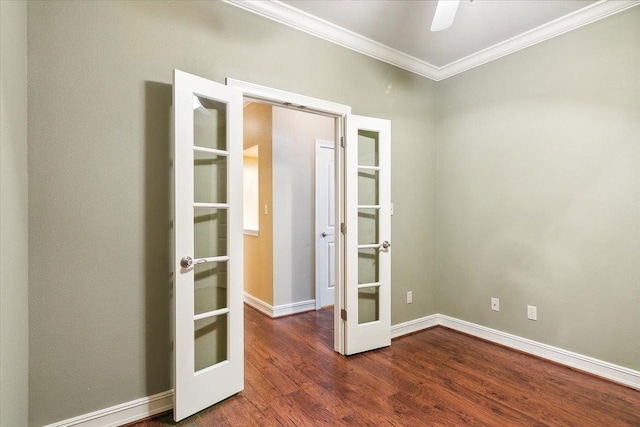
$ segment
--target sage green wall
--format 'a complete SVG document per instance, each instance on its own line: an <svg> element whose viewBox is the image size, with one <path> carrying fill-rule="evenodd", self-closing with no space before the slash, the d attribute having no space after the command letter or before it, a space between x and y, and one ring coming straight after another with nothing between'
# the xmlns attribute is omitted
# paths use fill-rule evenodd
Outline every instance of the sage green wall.
<svg viewBox="0 0 640 427"><path fill-rule="evenodd" d="M640 367L640 104L640 7L635 8L438 83L437 176L438 310L444 314L635 369ZM526 304L537 305L538 321L526 320ZM500 312L490 311L490 297L500 297Z"/></svg>
<svg viewBox="0 0 640 427"><path fill-rule="evenodd" d="M0 141L0 354L0 427L23 426L28 422L28 235L27 121L27 1L1 2L0 4Z"/></svg>
<svg viewBox="0 0 640 427"><path fill-rule="evenodd" d="M231 77L353 106L353 113L391 119L393 128L393 239L394 243L392 321L397 323L435 313L435 83L428 80L220 2L28 2L29 199L30 425L43 425L171 389L171 256L170 141L171 73L176 68L220 82ZM414 290L414 304L404 305L405 291Z"/></svg>

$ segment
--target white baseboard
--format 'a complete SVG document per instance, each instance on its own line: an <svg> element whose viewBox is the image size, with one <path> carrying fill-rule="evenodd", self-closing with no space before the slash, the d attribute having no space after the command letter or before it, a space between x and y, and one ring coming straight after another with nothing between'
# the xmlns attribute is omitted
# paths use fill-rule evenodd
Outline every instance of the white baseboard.
<svg viewBox="0 0 640 427"><path fill-rule="evenodd" d="M266 315L273 318L273 307L267 303L245 292L244 295L244 303Z"/></svg>
<svg viewBox="0 0 640 427"><path fill-rule="evenodd" d="M436 314L392 326L391 331L392 339L400 336L436 326L442 326L499 344L520 351L567 366L640 390L640 371L634 370L597 359L535 341L441 314Z"/></svg>
<svg viewBox="0 0 640 427"><path fill-rule="evenodd" d="M315 304L315 299L311 300L303 301L300 302L282 305L277 306L273 307L273 317L275 318L288 315L311 311L316 309Z"/></svg>
<svg viewBox="0 0 640 427"><path fill-rule="evenodd" d="M46 427L68 427L72 426L91 427L114 427L133 422L173 409L173 389L150 396L145 397L90 413L86 414L45 426Z"/></svg>
<svg viewBox="0 0 640 427"><path fill-rule="evenodd" d="M441 314L435 314L428 316L391 326L391 337L395 338L437 326L442 326L499 344L567 366L640 390L640 372L545 344ZM173 389L152 396L146 397L45 426L46 427L114 427L146 418L173 409ZM276 317L315 309L315 300L273 307L256 298L245 293L245 303L271 317Z"/></svg>
<svg viewBox="0 0 640 427"><path fill-rule="evenodd" d="M459 331L530 354L567 366L640 390L640 372L587 356L528 339L444 315L440 315L440 325Z"/></svg>
<svg viewBox="0 0 640 427"><path fill-rule="evenodd" d="M315 299L276 306L272 306L265 302L245 292L244 295L244 302L248 305L263 313L270 317L275 318L298 313L314 310L316 309L315 304Z"/></svg>
<svg viewBox="0 0 640 427"><path fill-rule="evenodd" d="M395 338L412 333L440 325L440 316L441 315L437 314L432 315L391 326L391 339Z"/></svg>

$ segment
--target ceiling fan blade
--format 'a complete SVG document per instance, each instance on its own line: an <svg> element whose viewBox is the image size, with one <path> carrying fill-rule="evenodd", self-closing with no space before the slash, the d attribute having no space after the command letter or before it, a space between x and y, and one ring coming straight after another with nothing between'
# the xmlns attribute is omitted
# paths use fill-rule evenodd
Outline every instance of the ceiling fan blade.
<svg viewBox="0 0 640 427"><path fill-rule="evenodd" d="M444 30L450 27L454 20L459 4L459 0L439 0L436 9L432 23L431 27L431 31L439 31Z"/></svg>

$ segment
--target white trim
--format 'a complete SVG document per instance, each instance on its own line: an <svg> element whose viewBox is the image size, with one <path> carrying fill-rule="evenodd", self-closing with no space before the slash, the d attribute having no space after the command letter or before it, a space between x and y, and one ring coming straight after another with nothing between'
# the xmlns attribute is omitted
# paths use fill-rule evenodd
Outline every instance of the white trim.
<svg viewBox="0 0 640 427"><path fill-rule="evenodd" d="M640 0L603 0L490 47L441 67L436 66L326 21L276 0L267 1L261 0L223 0L227 3L307 33L433 80L439 81L557 36L638 5Z"/></svg>
<svg viewBox="0 0 640 427"><path fill-rule="evenodd" d="M267 1L261 0L222 0L227 3L328 41L412 72L433 79L437 75L439 68L419 59L400 51L324 20L276 0Z"/></svg>
<svg viewBox="0 0 640 427"><path fill-rule="evenodd" d="M287 107L302 109L312 112L328 115L335 117L340 117L351 113L351 107L346 105L285 91L235 79L227 78L226 83L227 86L242 90L243 94L248 97L267 101Z"/></svg>
<svg viewBox="0 0 640 427"><path fill-rule="evenodd" d="M243 230L243 234L245 235L252 236L259 236L259 229L257 228L244 228Z"/></svg>
<svg viewBox="0 0 640 427"><path fill-rule="evenodd" d="M569 14L482 50L440 68L437 80L442 80L468 70L542 42L623 11L640 4L640 0L602 0L584 8Z"/></svg>
<svg viewBox="0 0 640 427"><path fill-rule="evenodd" d="M277 306L273 306L245 292L244 295L244 302L251 307L272 318L276 318L288 315L300 313L315 310L315 300L310 300L281 305Z"/></svg>
<svg viewBox="0 0 640 427"><path fill-rule="evenodd" d="M411 320L406 322L391 326L391 339L397 338L401 336L417 332L440 325L440 314L434 314L422 318Z"/></svg>
<svg viewBox="0 0 640 427"><path fill-rule="evenodd" d="M273 307L269 304L251 295L244 291L244 303L264 314L270 317L273 317Z"/></svg>
<svg viewBox="0 0 640 427"><path fill-rule="evenodd" d="M47 427L64 427L71 426L94 427L114 427L133 422L171 410L173 407L173 389L150 396L145 397L79 416L44 426Z"/></svg>
<svg viewBox="0 0 640 427"><path fill-rule="evenodd" d="M640 390L640 371L634 370L580 354L497 330L441 314L435 314L429 316L392 326L392 337L397 338L403 335L415 332L436 326L443 326L476 337L533 355L607 379L613 382L618 383Z"/></svg>
<svg viewBox="0 0 640 427"><path fill-rule="evenodd" d="M294 303L286 304L273 307L273 317L275 318L288 315L300 313L308 311L315 311L315 299L311 299L313 300L302 301Z"/></svg>

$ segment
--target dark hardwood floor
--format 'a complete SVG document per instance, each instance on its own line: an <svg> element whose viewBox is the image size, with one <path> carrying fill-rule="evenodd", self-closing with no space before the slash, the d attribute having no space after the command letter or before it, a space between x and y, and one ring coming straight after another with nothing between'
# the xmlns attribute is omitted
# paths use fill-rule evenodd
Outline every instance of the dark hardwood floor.
<svg viewBox="0 0 640 427"><path fill-rule="evenodd" d="M598 378L441 327L434 328L393 340L391 347L349 357L345 357L333 352L332 310L323 310L272 320L246 306L245 391L177 424L183 426L325 426L346 425L383 426L640 426L640 392ZM175 425L168 413L133 425L140 427Z"/></svg>

